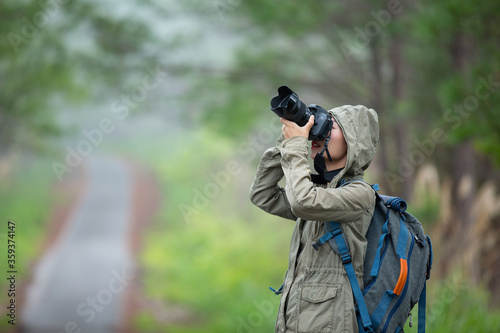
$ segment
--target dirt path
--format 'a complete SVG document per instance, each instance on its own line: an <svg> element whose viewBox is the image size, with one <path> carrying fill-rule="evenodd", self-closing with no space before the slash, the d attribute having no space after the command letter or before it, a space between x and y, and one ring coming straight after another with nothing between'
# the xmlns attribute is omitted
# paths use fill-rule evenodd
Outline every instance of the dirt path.
<svg viewBox="0 0 500 333"><path fill-rule="evenodd" d="M21 314L22 332L86 332L90 333L131 332L131 318L137 307L137 289L140 285L140 277L137 270L136 256L141 246L141 235L156 209L159 199L154 180L150 173L135 163L113 157L93 156L87 159L84 186L76 186L80 189L84 188L80 195L72 195L77 198L76 203L67 203L73 209L61 208L62 213L54 214L55 218L60 215L65 220L52 223L58 236L54 237L34 268L30 285L26 290L23 310Z"/></svg>

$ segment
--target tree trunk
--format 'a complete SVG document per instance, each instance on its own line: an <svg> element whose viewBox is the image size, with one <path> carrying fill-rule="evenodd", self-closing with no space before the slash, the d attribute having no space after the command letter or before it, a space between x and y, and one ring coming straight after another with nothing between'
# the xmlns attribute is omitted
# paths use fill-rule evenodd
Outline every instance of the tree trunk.
<svg viewBox="0 0 500 333"><path fill-rule="evenodd" d="M390 53L390 62L392 70L391 87L392 104L397 112L397 117L394 128L397 156L401 156L407 159L410 153L410 146L408 132L408 124L403 114L401 114L402 110L397 110L404 98L404 92L402 46L402 40L398 35L394 35L391 40ZM413 193L413 186L414 172L410 172L407 176L402 179L401 185L399 190L402 197L410 201ZM414 168L419 167L414 164Z"/></svg>
<svg viewBox="0 0 500 333"><path fill-rule="evenodd" d="M374 38L370 43L371 69L373 79L371 87L371 103L373 108L375 109L379 116L379 122L380 130L378 147L376 156L373 162L375 169L378 173L376 177L381 187L382 191L389 192L390 186L385 177L385 173L390 171L389 168L386 143L391 140L387 135L391 132L387 130L388 126L381 121L385 113L385 104L383 96L383 82L381 70L380 48L378 44L378 39Z"/></svg>
<svg viewBox="0 0 500 333"><path fill-rule="evenodd" d="M453 168L451 173L453 182L452 187L452 205L456 214L456 216L464 231L470 228L474 223L471 212L474 199L474 195L476 192L476 181L475 168L476 168L474 147L470 139L454 147L453 152Z"/></svg>
<svg viewBox="0 0 500 333"><path fill-rule="evenodd" d="M451 177L452 175L452 186L451 207L455 213L454 220L455 227L459 229L459 240L463 241L463 251L468 252L474 247L473 230L474 220L472 214L472 207L475 194L477 191L477 177L475 172L476 168L475 153L472 141L469 139L459 144L453 149ZM452 42L450 49L452 63L455 71L461 74L464 81L467 68L467 41L462 33L457 33ZM472 260L468 260L469 265L468 269L474 282L478 282L480 278L480 271L478 258L474 258L479 254L472 253ZM462 253L466 258L468 253Z"/></svg>
<svg viewBox="0 0 500 333"><path fill-rule="evenodd" d="M453 168L451 173L453 182L452 191L452 205L457 213L458 217L464 228L468 227L472 224L471 213L471 200L476 187L475 185L476 181L475 171L474 150L471 141L467 140L454 148L453 155ZM467 65L467 45L466 40L462 33L457 33L454 38L450 48L452 63L455 71L462 74L465 81L465 73ZM470 182L470 189L466 191L465 187L467 187L464 182Z"/></svg>

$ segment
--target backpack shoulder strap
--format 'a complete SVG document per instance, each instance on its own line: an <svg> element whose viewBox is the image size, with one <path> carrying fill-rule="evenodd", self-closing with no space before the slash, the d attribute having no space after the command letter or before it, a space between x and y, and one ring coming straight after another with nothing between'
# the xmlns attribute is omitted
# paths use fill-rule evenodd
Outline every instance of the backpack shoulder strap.
<svg viewBox="0 0 500 333"><path fill-rule="evenodd" d="M419 298L418 317L418 333L424 333L426 329L426 283L430 276L430 272L432 267L433 255L432 244L429 236L426 236L426 241L430 248L429 255L427 270L426 275L426 281L424 282L424 286L422 290Z"/></svg>
<svg viewBox="0 0 500 333"><path fill-rule="evenodd" d="M418 306L418 333L424 333L426 328L426 280L425 282L418 301L419 305Z"/></svg>
<svg viewBox="0 0 500 333"><path fill-rule="evenodd" d="M343 231L339 223L331 221L324 223L325 233L313 246L316 250L327 241L334 252L336 252L340 256L346 271L356 302L359 313L358 320L359 332L369 333L373 332L371 319L366 306L361 289L358 282L352 262L351 256L347 242L344 236Z"/></svg>
<svg viewBox="0 0 500 333"><path fill-rule="evenodd" d="M312 245L316 250L327 241L333 251L339 255L342 261L348 277L355 300L357 309L358 328L360 333L373 333L372 323L363 295L362 291L357 280L354 268L352 264L352 260L348 243L344 235L341 225L338 222L330 221L324 223L325 234L315 243ZM354 179L349 181L343 180L339 183L338 187L342 187L354 182L363 182L369 184L363 179ZM376 196L379 189L378 184L370 185L375 192Z"/></svg>
<svg viewBox="0 0 500 333"><path fill-rule="evenodd" d="M351 183L356 182L362 182L367 184L370 185L375 192L377 192L381 189L380 188L378 184L370 184L363 179L361 178L357 179L347 180L345 179L341 180L337 186L338 187L342 187Z"/></svg>

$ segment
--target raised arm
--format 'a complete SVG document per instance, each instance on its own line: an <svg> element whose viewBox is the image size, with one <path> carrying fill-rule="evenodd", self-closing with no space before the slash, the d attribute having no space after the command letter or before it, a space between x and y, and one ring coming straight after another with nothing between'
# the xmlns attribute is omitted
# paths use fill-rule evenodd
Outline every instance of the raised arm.
<svg viewBox="0 0 500 333"><path fill-rule="evenodd" d="M281 165L281 155L278 147L272 147L265 151L261 159L253 182L250 189L250 199L253 204L267 212L287 219L296 220L296 216L293 214L288 201L285 189L279 186L278 182L282 179L284 174ZM284 140L283 135L278 140L278 144Z"/></svg>
<svg viewBox="0 0 500 333"><path fill-rule="evenodd" d="M339 188L326 188L313 186L310 176L309 164L307 158L308 153L307 144L307 139L303 137L298 136L287 139L280 144L281 160L282 169L286 179L286 195L290 205L290 208L294 215L303 219L319 221L329 221L334 220L338 222L350 222L355 220L361 216L366 210L372 208L375 200L375 196L373 191L369 185L362 182L354 182L346 186Z"/></svg>

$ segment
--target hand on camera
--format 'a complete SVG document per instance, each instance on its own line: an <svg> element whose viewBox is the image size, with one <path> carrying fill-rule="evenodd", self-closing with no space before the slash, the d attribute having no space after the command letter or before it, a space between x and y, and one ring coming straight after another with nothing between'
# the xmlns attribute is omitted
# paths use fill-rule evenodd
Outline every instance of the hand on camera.
<svg viewBox="0 0 500 333"><path fill-rule="evenodd" d="M310 129L313 127L314 123L314 115L311 115L307 123L303 126L302 127L293 122L281 117L280 120L283 124L282 128L282 132L285 138L286 139L297 136L302 136L306 138L308 138Z"/></svg>

